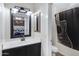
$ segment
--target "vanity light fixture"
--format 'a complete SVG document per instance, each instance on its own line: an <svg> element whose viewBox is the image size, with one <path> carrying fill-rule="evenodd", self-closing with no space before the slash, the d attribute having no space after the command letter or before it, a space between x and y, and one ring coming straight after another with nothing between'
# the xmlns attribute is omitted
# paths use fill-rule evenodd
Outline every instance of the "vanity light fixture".
<svg viewBox="0 0 79 59"><path fill-rule="evenodd" d="M12 13L18 13L18 12L22 13L26 13L26 15L31 15L32 13L30 10L30 9L22 7L16 6L13 8L12 9Z"/></svg>
<svg viewBox="0 0 79 59"><path fill-rule="evenodd" d="M33 13L30 11L29 11L25 14L29 16Z"/></svg>

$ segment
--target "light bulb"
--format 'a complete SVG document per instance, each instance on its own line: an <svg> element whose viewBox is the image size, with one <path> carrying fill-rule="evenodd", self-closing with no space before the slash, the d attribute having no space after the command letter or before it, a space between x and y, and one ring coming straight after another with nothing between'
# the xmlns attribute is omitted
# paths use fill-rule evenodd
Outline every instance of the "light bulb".
<svg viewBox="0 0 79 59"><path fill-rule="evenodd" d="M25 14L29 16L33 13L30 11L29 11Z"/></svg>
<svg viewBox="0 0 79 59"><path fill-rule="evenodd" d="M18 9L14 8L12 8L12 13L17 13L18 11Z"/></svg>

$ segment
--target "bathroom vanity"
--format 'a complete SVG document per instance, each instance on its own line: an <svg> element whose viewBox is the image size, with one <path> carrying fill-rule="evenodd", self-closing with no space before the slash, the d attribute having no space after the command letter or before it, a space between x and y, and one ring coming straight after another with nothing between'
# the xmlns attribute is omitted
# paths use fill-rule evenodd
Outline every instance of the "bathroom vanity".
<svg viewBox="0 0 79 59"><path fill-rule="evenodd" d="M41 56L41 43L36 43L38 44L27 45L14 48L3 50L2 53L3 56Z"/></svg>
<svg viewBox="0 0 79 59"><path fill-rule="evenodd" d="M27 40L22 42L15 41L17 42L9 42L5 43L3 47L2 56L41 56L41 44L40 40L35 40L33 41ZM15 43L15 44L14 45L14 43Z"/></svg>

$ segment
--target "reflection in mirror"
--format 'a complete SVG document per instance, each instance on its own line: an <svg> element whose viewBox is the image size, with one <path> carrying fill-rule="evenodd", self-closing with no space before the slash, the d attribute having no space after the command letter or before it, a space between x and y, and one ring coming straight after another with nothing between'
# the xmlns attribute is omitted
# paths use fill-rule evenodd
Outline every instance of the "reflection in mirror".
<svg viewBox="0 0 79 59"><path fill-rule="evenodd" d="M35 15L34 24L34 31L36 32L40 32L41 30L41 12L39 12Z"/></svg>
<svg viewBox="0 0 79 59"><path fill-rule="evenodd" d="M65 45L66 46L74 49L79 50L79 15L78 17L79 13L79 7L75 7L77 8L74 8L67 10L61 12L55 15L55 18L57 26L58 38L60 43Z"/></svg>
<svg viewBox="0 0 79 59"><path fill-rule="evenodd" d="M29 10L28 11L25 8L21 7L12 8L10 9L10 13L11 13L11 38L27 37L26 36L31 36L31 14L32 12ZM28 12L31 12L31 13ZM29 14L28 13L29 13Z"/></svg>

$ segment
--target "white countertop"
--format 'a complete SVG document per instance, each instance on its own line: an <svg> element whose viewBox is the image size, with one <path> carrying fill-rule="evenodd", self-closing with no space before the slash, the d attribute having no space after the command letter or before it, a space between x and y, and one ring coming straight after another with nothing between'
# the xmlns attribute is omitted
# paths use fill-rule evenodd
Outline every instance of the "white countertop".
<svg viewBox="0 0 79 59"><path fill-rule="evenodd" d="M24 41L19 41L21 40L17 41L13 41L7 42L3 42L3 50L13 48L21 46L33 44L38 43L42 42L41 41L40 39L28 39Z"/></svg>

